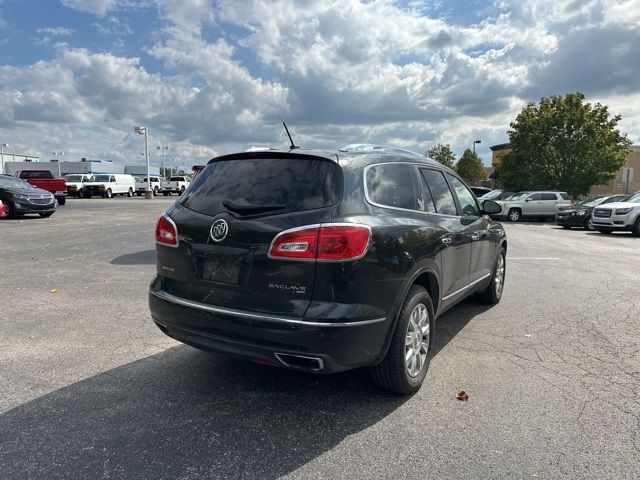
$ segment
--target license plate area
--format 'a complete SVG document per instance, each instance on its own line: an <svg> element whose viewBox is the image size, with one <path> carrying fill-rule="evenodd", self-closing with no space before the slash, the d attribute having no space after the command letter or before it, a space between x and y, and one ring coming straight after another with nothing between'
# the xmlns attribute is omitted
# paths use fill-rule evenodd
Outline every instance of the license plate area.
<svg viewBox="0 0 640 480"><path fill-rule="evenodd" d="M231 285L239 285L244 284L249 277L252 264L252 256L247 250L233 249L227 249L218 247L218 251L222 250L224 252L218 253L205 252L200 251L196 261L196 277L200 280ZM233 250L232 254L225 254L227 250Z"/></svg>

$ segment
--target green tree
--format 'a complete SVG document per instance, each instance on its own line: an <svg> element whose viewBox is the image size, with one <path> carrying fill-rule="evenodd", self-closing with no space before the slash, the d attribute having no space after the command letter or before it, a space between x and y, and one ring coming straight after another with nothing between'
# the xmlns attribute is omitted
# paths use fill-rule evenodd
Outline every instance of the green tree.
<svg viewBox="0 0 640 480"><path fill-rule="evenodd" d="M631 143L625 134L616 128L621 116L610 116L607 105L586 103L584 94L577 92L561 96L543 97L538 104L530 103L517 116L508 133L512 151L502 157L502 162L497 168L501 185L506 188L517 190L551 189L565 191L573 195L586 195L592 185L606 184L626 162Z"/></svg>
<svg viewBox="0 0 640 480"><path fill-rule="evenodd" d="M444 145L442 144L438 144L426 152L425 156L440 163L445 166L454 169L454 164L456 159L454 154L451 149L449 144Z"/></svg>
<svg viewBox="0 0 640 480"><path fill-rule="evenodd" d="M477 154L469 149L464 151L462 156L455 166L455 171L467 182L471 183L483 180L485 180L487 176L483 163Z"/></svg>

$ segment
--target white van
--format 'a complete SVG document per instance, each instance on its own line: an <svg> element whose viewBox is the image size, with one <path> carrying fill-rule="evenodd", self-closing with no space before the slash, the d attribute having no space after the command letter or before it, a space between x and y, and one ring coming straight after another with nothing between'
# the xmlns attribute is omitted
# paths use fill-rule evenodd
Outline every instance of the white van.
<svg viewBox="0 0 640 480"><path fill-rule="evenodd" d="M66 181L67 187L67 194L70 196L75 196L79 198L82 198L84 191L84 183L92 181L92 174L69 174L64 177Z"/></svg>
<svg viewBox="0 0 640 480"><path fill-rule="evenodd" d="M111 198L115 195L125 195L132 197L136 187L135 181L133 176L128 174L97 174L93 176L92 181L84 183L84 198L90 198L95 195L99 195L106 198Z"/></svg>

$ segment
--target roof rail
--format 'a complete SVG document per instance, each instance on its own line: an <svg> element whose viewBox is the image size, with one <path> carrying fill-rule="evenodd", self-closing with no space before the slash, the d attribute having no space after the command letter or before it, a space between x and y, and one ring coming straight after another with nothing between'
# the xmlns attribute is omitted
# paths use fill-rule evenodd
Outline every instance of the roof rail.
<svg viewBox="0 0 640 480"><path fill-rule="evenodd" d="M390 146L374 144L351 144L346 146L339 149L340 152L351 153L369 153L373 152L388 153L400 153L407 154L424 158L423 156L415 152L405 149Z"/></svg>

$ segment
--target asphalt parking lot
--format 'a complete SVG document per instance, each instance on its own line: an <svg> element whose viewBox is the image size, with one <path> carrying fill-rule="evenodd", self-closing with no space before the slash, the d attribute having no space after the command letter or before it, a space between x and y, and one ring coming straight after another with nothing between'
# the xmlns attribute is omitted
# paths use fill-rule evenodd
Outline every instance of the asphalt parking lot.
<svg viewBox="0 0 640 480"><path fill-rule="evenodd" d="M164 336L152 323L147 306L147 287L154 273L153 231L156 217L175 200L162 197L151 201L138 198L70 200L50 218L0 220L0 479L148 478L153 479L392 478L396 479L525 478L640 478L640 240L628 234L605 235L558 228L550 222L506 224L509 240L507 280L502 303L490 308L470 300L444 314L436 324L436 353L421 392L407 399L377 391L361 370L333 376L318 376L229 360L179 344ZM454 398L459 389L470 394L467 403Z"/></svg>

